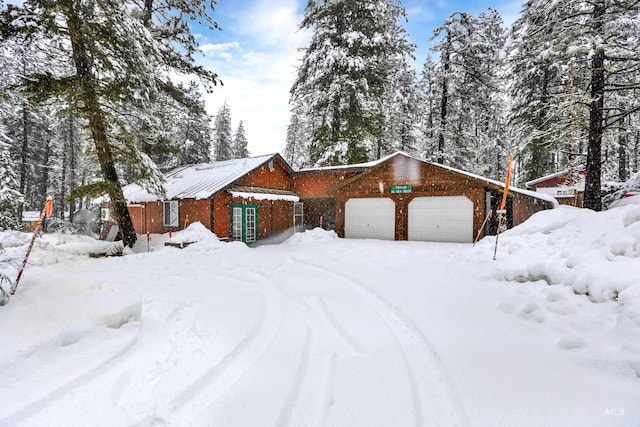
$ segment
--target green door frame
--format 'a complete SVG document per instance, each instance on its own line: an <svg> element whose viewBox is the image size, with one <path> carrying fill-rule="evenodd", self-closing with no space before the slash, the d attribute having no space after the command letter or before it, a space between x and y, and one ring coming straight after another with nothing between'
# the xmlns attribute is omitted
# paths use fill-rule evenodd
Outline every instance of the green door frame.
<svg viewBox="0 0 640 427"><path fill-rule="evenodd" d="M232 204L231 223L231 232L233 240L239 240L246 243L252 243L258 240L259 209L259 205L255 204ZM254 224L254 239L247 241L247 210L253 209L255 213ZM236 222L235 209L241 209L241 234L240 239L236 239Z"/></svg>

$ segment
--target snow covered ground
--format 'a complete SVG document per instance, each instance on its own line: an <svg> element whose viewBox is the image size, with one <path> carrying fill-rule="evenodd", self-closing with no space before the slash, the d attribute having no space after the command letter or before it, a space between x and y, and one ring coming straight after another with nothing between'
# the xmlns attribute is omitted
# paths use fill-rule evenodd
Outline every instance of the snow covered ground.
<svg viewBox="0 0 640 427"><path fill-rule="evenodd" d="M603 213L567 208L544 212L501 236L496 261L492 259L495 238L486 238L477 245L337 239L333 233L317 230L295 235L281 244L249 248L240 243L220 243L199 224L173 236L172 241L200 241L183 249L163 246L168 236L153 235L149 250L143 237L133 251L121 257L89 258L87 253L109 251L110 244L82 237L48 233L39 238L16 295L0 311L0 425L5 426L285 426L635 426L640 425L640 204L631 203ZM11 276L24 253L31 235L15 232L0 233L0 271Z"/></svg>

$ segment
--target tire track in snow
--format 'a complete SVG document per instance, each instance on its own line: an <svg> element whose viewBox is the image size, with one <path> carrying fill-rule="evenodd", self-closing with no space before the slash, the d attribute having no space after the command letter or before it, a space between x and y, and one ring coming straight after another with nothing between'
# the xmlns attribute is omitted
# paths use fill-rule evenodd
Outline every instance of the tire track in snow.
<svg viewBox="0 0 640 427"><path fill-rule="evenodd" d="M298 314L307 323L307 327L303 346L292 385L275 425L291 427L316 425L321 426L325 425L333 394L335 371L335 352L330 353L320 351L321 344L327 344L320 342L321 335L314 333L314 327L322 327L305 316ZM251 271L254 275L262 277L264 281L270 282L280 297L293 306L301 306L304 314L306 309L295 299L289 296L278 287L272 276L286 268L287 264L274 270L268 275L260 271ZM334 324L327 318L324 323L334 329ZM337 329L339 336L344 339L349 337L343 337ZM300 319L287 319L287 321L295 321Z"/></svg>
<svg viewBox="0 0 640 427"><path fill-rule="evenodd" d="M349 334L343 326L336 318L331 312L328 308L323 298L318 296L317 298L320 309L322 313L325 317L330 325L335 329L338 334L349 347L357 354L362 354L365 352L360 345L356 341L354 337Z"/></svg>
<svg viewBox="0 0 640 427"><path fill-rule="evenodd" d="M266 281L260 275L252 274L257 277L263 286L258 287L262 293L262 303L260 315L250 331L219 363L207 370L195 381L185 388L168 404L169 410L167 414L161 414L160 418L182 425L188 425L251 368L265 352L281 328L282 320L282 311L277 300L277 295L273 283ZM229 276L210 274L212 278L237 281L256 286L253 282L239 279Z"/></svg>
<svg viewBox="0 0 640 427"><path fill-rule="evenodd" d="M415 421L417 426L425 425L439 425L466 426L468 421L454 384L434 347L411 320L377 293L367 286L341 274L326 270L319 266L299 259L300 263L321 273L331 276L347 285L361 296L379 315L388 327L400 349L403 357L411 384L415 410ZM432 409L423 407L426 403L436 403Z"/></svg>
<svg viewBox="0 0 640 427"><path fill-rule="evenodd" d="M299 400L302 384L307 378L310 355L311 343L313 338L313 334L310 328L307 327L305 339L302 352L295 376L295 381L288 395L280 415L276 424L278 426L287 426Z"/></svg>
<svg viewBox="0 0 640 427"><path fill-rule="evenodd" d="M103 371L117 365L120 360L135 346L139 339L139 328L137 328L134 335L123 342L121 348L106 359L67 382L46 393L46 394L37 400L26 405L7 417L0 420L0 426L8 426L17 425L37 415L46 407L50 407L63 398L72 390L91 381Z"/></svg>

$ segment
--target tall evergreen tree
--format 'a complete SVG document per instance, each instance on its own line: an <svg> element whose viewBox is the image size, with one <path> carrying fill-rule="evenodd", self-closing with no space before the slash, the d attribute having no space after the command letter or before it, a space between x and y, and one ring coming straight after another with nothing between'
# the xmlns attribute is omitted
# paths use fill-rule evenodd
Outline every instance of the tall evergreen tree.
<svg viewBox="0 0 640 427"><path fill-rule="evenodd" d="M405 32L399 25L399 19L406 14L398 1L392 0L335 1L309 0L300 28L313 29L313 36L304 56L291 92L293 106L305 104L305 118L314 122L309 149L310 163L317 165L332 165L361 162L370 160L372 145L381 140L385 124L383 103L390 90L396 68L402 58L411 55L414 47L407 42Z"/></svg>
<svg viewBox="0 0 640 427"><path fill-rule="evenodd" d="M230 109L225 101L218 111L215 118L214 125L214 129L213 144L215 160L220 161L229 160L233 158L232 145L232 139L231 116Z"/></svg>
<svg viewBox="0 0 640 427"><path fill-rule="evenodd" d="M308 145L311 140L311 134L310 127L313 123L313 120L304 120L301 112L304 106L299 103L292 108L288 126L287 126L285 147L284 152L284 157L295 170L311 165L309 155L310 151Z"/></svg>
<svg viewBox="0 0 640 427"><path fill-rule="evenodd" d="M232 149L234 158L245 158L250 156L250 154L247 147L248 143L245 134L243 123L244 122L240 121L234 136L233 141L233 145Z"/></svg>
<svg viewBox="0 0 640 427"><path fill-rule="evenodd" d="M125 245L132 246L137 239L121 187L120 176L116 167L119 162L135 165L140 170L137 175L145 186L155 192L162 193L161 176L149 158L136 147L135 132L118 113L122 105L136 105L142 112L160 89L169 93L176 91L169 78L169 70L199 75L207 84L215 84L218 76L194 64L193 55L198 45L190 30L187 20L203 18L212 28L216 26L207 14L207 3L203 0L176 3L168 0L148 0L142 5L127 0L107 1L60 0L55 2L26 0L20 6L10 5L0 13L1 40L23 37L30 44L44 39L50 49L51 56L61 63L64 69L53 69L43 62L39 69L24 75L23 86L32 101L39 102L58 97L68 99L75 109L78 116L86 120L95 148L95 153L101 168L102 180L75 193L108 193L116 217L119 223Z"/></svg>
<svg viewBox="0 0 640 427"><path fill-rule="evenodd" d="M437 133L436 151L429 156L438 161L489 176L496 175L505 156L502 147L504 136L504 96L501 92L500 80L503 72L503 62L500 54L504 45L505 31L502 27L502 19L495 10L490 9L477 18L467 13L455 13L445 21L444 25L434 30L434 38L440 37L432 50L440 55L439 71L435 73L437 84L429 83L432 92L434 85L438 93L427 98L431 100L438 98L439 107L436 115L430 112L432 121L436 117L437 125L431 126ZM433 68L433 65L425 64L425 68Z"/></svg>
<svg viewBox="0 0 640 427"><path fill-rule="evenodd" d="M522 152L522 168L520 180L525 182L556 171L563 166L557 163L555 154L562 146L563 141L568 137L564 110L568 109L565 96L567 89L564 81L566 58L555 60L549 53L552 49L552 26L547 24L550 18L547 0L530 0L523 6L521 15L512 27L508 44L508 53L509 69L512 80L511 89L512 105L510 113L511 126L516 129L516 134L523 143ZM564 108L558 108L561 102Z"/></svg>
<svg viewBox="0 0 640 427"><path fill-rule="evenodd" d="M0 124L0 230L9 229L17 229L19 225L18 211L22 202L22 194L17 189L18 185L16 173L11 166L13 163L10 158L9 149L9 141L4 132L2 124Z"/></svg>
<svg viewBox="0 0 640 427"><path fill-rule="evenodd" d="M177 138L179 146L181 142L185 149L177 150L180 154L180 164L208 163L212 160L210 155L212 142L211 117L207 114L204 101L197 85L192 82L186 92L188 102L186 112L187 117L182 126L181 135L183 136Z"/></svg>
<svg viewBox="0 0 640 427"><path fill-rule="evenodd" d="M534 131L540 126L531 126L533 135L542 141L539 152L546 156L543 143L548 145L558 136L563 139L578 139L577 147L586 146L586 160L585 207L601 210L601 182L603 170L610 169L603 160L603 147L609 144L612 148L617 146L616 130L625 119L638 114L640 107L635 93L640 84L640 49L637 40L640 24L637 18L640 12L640 2L578 1L563 0L559 1L531 0L524 5L522 17L516 22L514 40L516 56L515 74L522 84L514 84L521 109L516 113L532 124L557 125L542 132ZM535 80L544 91L535 97ZM569 67L572 71L572 90L568 90ZM573 156L581 153L568 153Z"/></svg>

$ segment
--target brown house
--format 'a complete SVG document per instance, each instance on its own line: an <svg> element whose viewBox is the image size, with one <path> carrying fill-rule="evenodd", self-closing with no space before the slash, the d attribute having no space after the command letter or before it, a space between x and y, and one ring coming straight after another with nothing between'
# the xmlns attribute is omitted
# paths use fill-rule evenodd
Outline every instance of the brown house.
<svg viewBox="0 0 640 427"><path fill-rule="evenodd" d="M491 208L495 211L502 197L504 184L455 169L417 159L403 153L396 153L378 161L354 165L293 171L279 154L175 168L165 176L167 197L162 201L135 184L124 188L132 219L138 233L162 233L183 228L197 220L213 231L218 237L251 242L287 231L321 226L326 229L335 229L340 237L461 242L471 242ZM519 224L538 211L554 207L557 203L551 196L510 187L507 205L507 227ZM482 234L494 234L497 227L496 221L489 221Z"/></svg>
<svg viewBox="0 0 640 427"><path fill-rule="evenodd" d="M526 185L527 189L551 196L557 200L559 204L568 205L579 207L583 207L584 193L584 181L586 173L586 166L579 166L577 169L580 179L578 183L572 185L568 184L569 170L566 170L552 174L527 182Z"/></svg>
<svg viewBox="0 0 640 427"><path fill-rule="evenodd" d="M490 209L495 212L500 202L505 184L452 168L419 160L402 153L397 153L380 161L368 170L333 187L329 192L336 200L335 227L338 234L343 237L458 242L472 242L475 234L481 227ZM507 227L520 224L536 212L554 207L556 203L551 197L529 191L510 188L507 201ZM483 234L494 234L497 227L496 221L489 221Z"/></svg>
<svg viewBox="0 0 640 427"><path fill-rule="evenodd" d="M185 228L188 224L198 221L211 230L219 237L243 241L249 243L289 230L293 231L294 205L300 199L293 191L293 171L279 154L178 167L165 175L166 198L162 200L135 184L125 186L124 191L131 217L137 233L164 233Z"/></svg>

